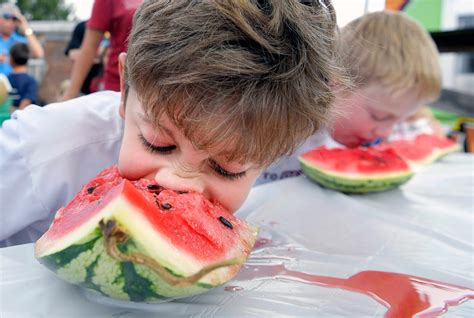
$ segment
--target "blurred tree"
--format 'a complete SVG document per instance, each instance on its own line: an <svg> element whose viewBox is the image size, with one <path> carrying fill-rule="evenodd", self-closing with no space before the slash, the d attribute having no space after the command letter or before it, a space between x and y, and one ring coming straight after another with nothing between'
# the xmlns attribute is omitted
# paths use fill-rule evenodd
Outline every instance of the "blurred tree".
<svg viewBox="0 0 474 318"><path fill-rule="evenodd" d="M18 0L14 1L4 0L0 0L0 3L8 2L12 2L16 4L19 8L27 20L66 20L73 15L73 9L71 5L66 5L63 0Z"/></svg>

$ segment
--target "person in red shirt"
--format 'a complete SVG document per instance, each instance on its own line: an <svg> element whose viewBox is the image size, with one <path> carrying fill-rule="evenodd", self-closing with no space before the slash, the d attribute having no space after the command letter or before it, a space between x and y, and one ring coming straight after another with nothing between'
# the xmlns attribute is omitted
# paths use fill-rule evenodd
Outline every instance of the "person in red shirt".
<svg viewBox="0 0 474 318"><path fill-rule="evenodd" d="M71 99L79 94L81 86L86 76L92 65L105 31L110 32L110 42L108 50L108 62L105 66L103 82L105 90L109 90L120 91L120 85L118 67L118 55L122 52L127 52L127 40L132 24L133 16L137 7L141 4L142 0L95 0L93 7L91 17L88 21L85 36L81 46L81 53L78 59L74 63L71 75L71 82L68 88L64 93L61 98L63 100Z"/></svg>

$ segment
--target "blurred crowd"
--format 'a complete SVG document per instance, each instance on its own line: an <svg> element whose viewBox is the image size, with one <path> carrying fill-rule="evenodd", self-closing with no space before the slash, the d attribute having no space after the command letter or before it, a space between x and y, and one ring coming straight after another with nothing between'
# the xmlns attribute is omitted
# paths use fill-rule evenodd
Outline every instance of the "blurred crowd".
<svg viewBox="0 0 474 318"><path fill-rule="evenodd" d="M127 37L130 31L134 12L142 0L117 1L113 0L95 1L89 20L77 23L65 48L65 54L70 60L72 64L72 69L70 77L61 83L57 100L61 101L103 90L120 91L118 68L118 54L127 50ZM11 113L32 104L38 104L38 84L34 78L28 74L28 59L33 58L43 58L44 54L43 48L18 7L9 3L5 3L0 6L0 113Z"/></svg>
<svg viewBox="0 0 474 318"><path fill-rule="evenodd" d="M35 58L42 58L44 54L43 48L28 23L26 19L15 5L9 3L5 3L0 6L0 108L5 111L13 111L17 109L22 109L37 101L37 84L34 78L28 74L27 64L30 57Z"/></svg>

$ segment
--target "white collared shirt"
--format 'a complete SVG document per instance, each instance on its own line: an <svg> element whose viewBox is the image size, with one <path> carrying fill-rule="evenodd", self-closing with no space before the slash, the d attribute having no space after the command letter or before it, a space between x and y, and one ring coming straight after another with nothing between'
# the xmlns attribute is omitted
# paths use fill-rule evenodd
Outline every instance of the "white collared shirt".
<svg viewBox="0 0 474 318"><path fill-rule="evenodd" d="M330 148L339 147L344 147L335 141L334 141L327 130L323 130L318 133L311 136L301 145L296 149L292 155L283 157L278 160L265 169L263 173L258 177L254 185L256 186L270 182L301 175L301 167L298 158L303 154L317 147L324 145Z"/></svg>
<svg viewBox="0 0 474 318"><path fill-rule="evenodd" d="M50 104L44 107L32 106L12 114L12 119L4 122L0 131L0 247L36 241L48 228L53 219L55 212L71 200L84 184L105 168L117 163L123 132L123 121L119 115L120 94L108 91L89 95L61 103Z"/></svg>

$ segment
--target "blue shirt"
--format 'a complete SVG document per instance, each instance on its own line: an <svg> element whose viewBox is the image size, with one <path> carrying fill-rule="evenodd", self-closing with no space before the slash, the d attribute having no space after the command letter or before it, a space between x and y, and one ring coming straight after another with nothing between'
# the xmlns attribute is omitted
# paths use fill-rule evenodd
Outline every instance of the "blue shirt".
<svg viewBox="0 0 474 318"><path fill-rule="evenodd" d="M26 99L30 99L31 103L35 103L37 98L37 84L35 79L26 73L12 73L7 77L12 87L12 91L9 94L12 100L15 107L19 107L21 100Z"/></svg>
<svg viewBox="0 0 474 318"><path fill-rule="evenodd" d="M23 43L27 43L27 41L26 37L22 36L15 32L13 32L10 37L11 38L5 39L0 36L0 55L6 55L6 58L4 62L0 64L0 73L7 75L11 73L12 69L9 63L9 52L12 45L19 42Z"/></svg>

